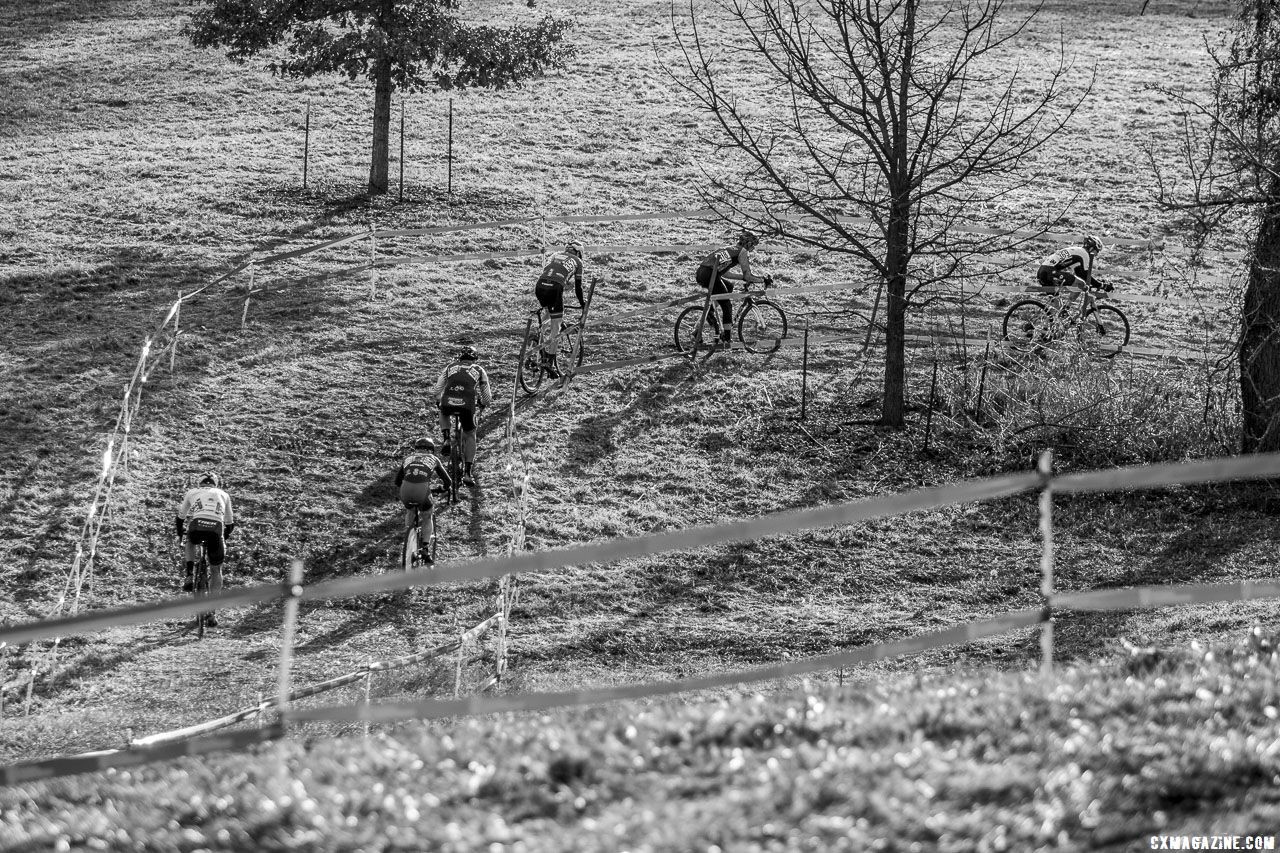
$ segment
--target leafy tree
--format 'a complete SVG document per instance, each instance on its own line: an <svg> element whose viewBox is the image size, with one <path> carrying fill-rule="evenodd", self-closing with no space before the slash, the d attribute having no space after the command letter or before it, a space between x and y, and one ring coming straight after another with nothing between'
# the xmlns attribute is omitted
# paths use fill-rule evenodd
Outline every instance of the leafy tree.
<svg viewBox="0 0 1280 853"><path fill-rule="evenodd" d="M708 199L728 220L755 226L819 249L849 254L871 265L888 291L882 422L900 428L904 420L906 312L926 286L963 274L965 259L1006 250L1021 241L1004 234L987 237L956 233L954 226L993 210L1002 199L1037 179L1027 165L1032 154L1067 125L1088 89L1069 98L1065 78L1070 66L1061 45L1044 51L1050 65L1045 83L1032 86L1018 66L1000 62L1000 52L1023 33L1033 17L1010 16L1002 0L715 0L728 22L713 28L701 23L691 4L687 21L672 16L684 59L679 82L713 118L718 134L711 140L723 162L741 169L732 179L711 181ZM1002 219L998 227L1013 230L1032 223ZM743 69L749 69L752 89L742 96Z"/></svg>
<svg viewBox="0 0 1280 853"><path fill-rule="evenodd" d="M1197 246L1222 227L1243 225L1253 231L1248 274L1243 297L1239 357L1242 412L1242 451L1247 453L1280 451L1280 0L1241 0L1238 17L1220 45L1209 50L1214 75L1208 101L1199 101L1165 90L1188 107L1185 127L1189 181L1160 181L1159 198L1167 208L1189 214Z"/></svg>
<svg viewBox="0 0 1280 853"><path fill-rule="evenodd" d="M500 27L467 24L458 19L459 0L206 0L183 31L197 47L226 47L228 57L239 62L284 44L284 54L267 65L272 72L283 77L306 78L321 74L342 74L352 80L365 77L374 85L373 140L368 192L372 195L386 193L388 186L389 132L393 91L418 91L432 87L447 89L483 88L501 89L563 65L569 50L563 39L573 23L546 16L535 24Z"/></svg>

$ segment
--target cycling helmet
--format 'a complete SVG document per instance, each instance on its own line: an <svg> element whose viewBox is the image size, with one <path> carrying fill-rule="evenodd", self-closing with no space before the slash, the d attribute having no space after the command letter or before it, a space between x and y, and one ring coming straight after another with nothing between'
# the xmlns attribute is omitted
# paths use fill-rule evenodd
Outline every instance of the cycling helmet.
<svg viewBox="0 0 1280 853"><path fill-rule="evenodd" d="M468 361L476 361L478 358L478 353L474 346L470 345L464 345L459 350L457 354L457 359Z"/></svg>
<svg viewBox="0 0 1280 853"><path fill-rule="evenodd" d="M1101 241L1097 236L1089 235L1083 239L1083 246L1087 252L1093 255L1099 254L1104 247Z"/></svg>
<svg viewBox="0 0 1280 853"><path fill-rule="evenodd" d="M572 254L581 259L583 255L583 248L582 244L575 240L576 241L570 241L565 247L564 251L568 254Z"/></svg>
<svg viewBox="0 0 1280 853"><path fill-rule="evenodd" d="M750 231L744 230L738 235L738 245L748 249L753 249L759 244L759 237Z"/></svg>
<svg viewBox="0 0 1280 853"><path fill-rule="evenodd" d="M424 436L415 440L413 445L414 449L419 450L434 451L436 448L436 444L433 438L429 436Z"/></svg>
<svg viewBox="0 0 1280 853"><path fill-rule="evenodd" d="M221 481L219 475L213 471L207 471L200 474L197 481L198 485L202 486L207 485L211 485L215 488L221 488Z"/></svg>

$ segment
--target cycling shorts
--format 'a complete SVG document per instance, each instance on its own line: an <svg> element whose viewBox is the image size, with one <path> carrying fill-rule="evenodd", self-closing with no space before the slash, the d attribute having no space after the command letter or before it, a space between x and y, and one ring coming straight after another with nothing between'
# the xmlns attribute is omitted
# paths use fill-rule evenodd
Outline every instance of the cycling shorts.
<svg viewBox="0 0 1280 853"><path fill-rule="evenodd" d="M224 527L222 522L205 519L193 519L188 522L186 534L188 559L195 559L195 549L202 543L205 547L210 565L221 565L225 558L225 552Z"/></svg>
<svg viewBox="0 0 1280 853"><path fill-rule="evenodd" d="M475 417L475 413L471 410L464 407L446 406L440 406L442 426L446 424L449 415L455 414L459 417L462 430L466 432L472 432L476 430Z"/></svg>
<svg viewBox="0 0 1280 853"><path fill-rule="evenodd" d="M711 266L699 266L696 275L696 280L699 286L706 288L710 287L712 282L715 277L715 268Z"/></svg>
<svg viewBox="0 0 1280 853"><path fill-rule="evenodd" d="M431 480L421 482L414 482L404 481L400 487L400 500L407 507L417 505L429 510L433 505L431 493Z"/></svg>
<svg viewBox="0 0 1280 853"><path fill-rule="evenodd" d="M565 285L540 279L535 288L535 295L540 305L548 310L549 315L553 317L562 316L564 312L564 304L563 300Z"/></svg>

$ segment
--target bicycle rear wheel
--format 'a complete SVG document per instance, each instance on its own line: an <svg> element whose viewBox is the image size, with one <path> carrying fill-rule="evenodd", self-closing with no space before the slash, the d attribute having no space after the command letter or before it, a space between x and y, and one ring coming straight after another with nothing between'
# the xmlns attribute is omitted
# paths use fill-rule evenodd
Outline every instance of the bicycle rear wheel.
<svg viewBox="0 0 1280 853"><path fill-rule="evenodd" d="M202 550L201 555L194 568L194 597L201 598L207 596L209 589L208 569L207 560ZM196 625L197 637L201 639L205 636L207 615L206 611L199 611L196 617Z"/></svg>
<svg viewBox="0 0 1280 853"><path fill-rule="evenodd" d="M1025 299L1017 302L1007 310L1003 320L1002 335L1012 348L1019 351L1030 351L1043 347L1053 339L1052 318L1047 306L1042 302L1032 299Z"/></svg>
<svg viewBox="0 0 1280 853"><path fill-rule="evenodd" d="M739 339L747 350L754 353L769 354L774 352L780 347L787 332L787 319L781 308L773 303L762 299L753 301L740 315L737 328Z"/></svg>
<svg viewBox="0 0 1280 853"><path fill-rule="evenodd" d="M1104 358L1111 358L1118 354L1128 342L1130 337L1130 328L1126 316L1117 308L1110 306L1097 306L1085 313L1081 323L1079 333L1082 346L1092 354Z"/></svg>
<svg viewBox="0 0 1280 853"><path fill-rule="evenodd" d="M455 415L451 417L451 433L449 467L451 482L449 493L451 502L456 502L459 484L462 477L463 459L464 453L462 445L463 437L459 418Z"/></svg>
<svg viewBox="0 0 1280 853"><path fill-rule="evenodd" d="M714 345L719 338L720 322L718 317L708 319L702 326L702 335L698 336L699 317L704 311L703 307L695 305L687 308L678 316L674 332L677 349L682 353L688 354L697 349L702 350Z"/></svg>
<svg viewBox="0 0 1280 853"><path fill-rule="evenodd" d="M517 368L517 383L526 394L534 394L543 380L543 361L540 346L542 325L540 316L536 328L532 316L527 323Z"/></svg>
<svg viewBox="0 0 1280 853"><path fill-rule="evenodd" d="M401 566L404 571L408 572L417 568L418 552L420 545L420 535L418 526L416 523L406 531L403 544Z"/></svg>

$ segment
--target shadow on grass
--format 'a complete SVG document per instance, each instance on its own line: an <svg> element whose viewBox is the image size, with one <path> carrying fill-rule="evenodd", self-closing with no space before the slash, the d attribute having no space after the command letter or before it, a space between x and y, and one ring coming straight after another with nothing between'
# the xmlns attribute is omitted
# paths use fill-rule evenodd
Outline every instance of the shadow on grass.
<svg viewBox="0 0 1280 853"><path fill-rule="evenodd" d="M610 455L617 449L612 438L613 430L641 411L656 412L667 408L679 399L679 384L695 379L687 364L683 361L664 367L628 405L614 412L588 416L581 419L570 434L570 462L565 472L573 477L583 475L589 467Z"/></svg>

